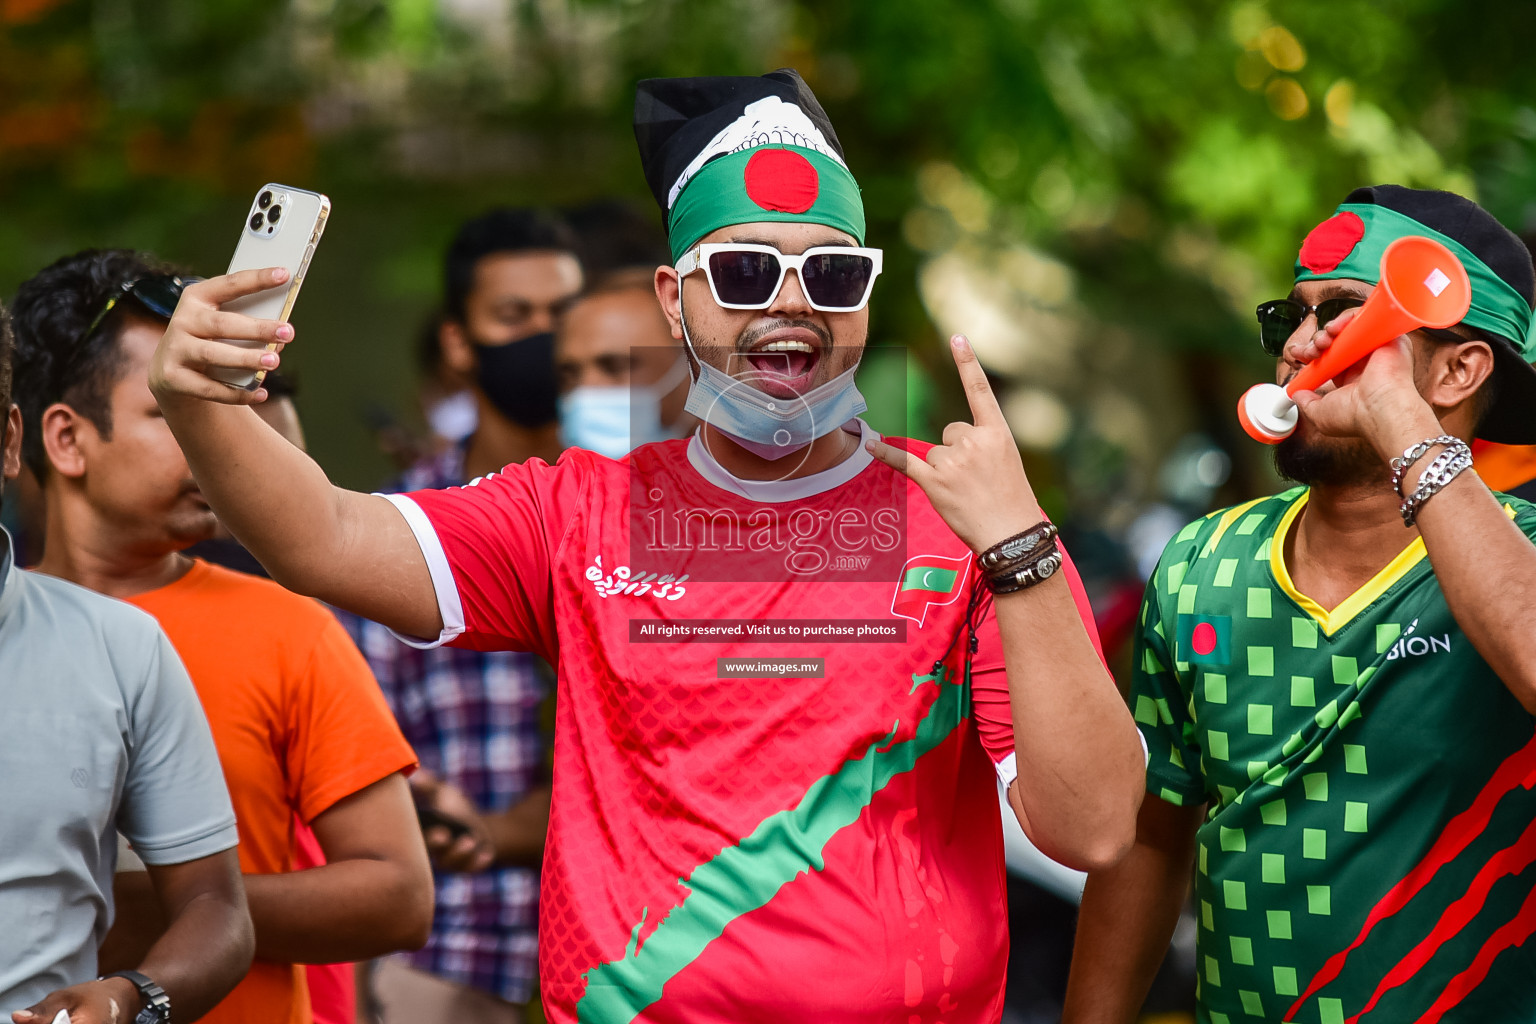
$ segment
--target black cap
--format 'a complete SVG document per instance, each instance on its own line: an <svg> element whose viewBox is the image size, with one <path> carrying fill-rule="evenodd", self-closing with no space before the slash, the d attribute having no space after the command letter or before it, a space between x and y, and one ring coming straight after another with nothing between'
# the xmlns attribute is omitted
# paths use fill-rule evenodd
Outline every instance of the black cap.
<svg viewBox="0 0 1536 1024"><path fill-rule="evenodd" d="M759 77L743 76L702 77L641 80L637 86L634 110L634 130L644 174L665 221L670 214L669 197L671 189L686 168L716 136L739 118L747 105L773 95L799 107L841 159L843 150L830 121L812 92L795 69L783 68Z"/></svg>

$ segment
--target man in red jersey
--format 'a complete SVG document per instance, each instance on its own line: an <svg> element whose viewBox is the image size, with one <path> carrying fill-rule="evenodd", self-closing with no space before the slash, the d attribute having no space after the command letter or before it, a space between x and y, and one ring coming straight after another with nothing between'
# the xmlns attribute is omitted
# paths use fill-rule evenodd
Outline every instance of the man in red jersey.
<svg viewBox="0 0 1536 1024"><path fill-rule="evenodd" d="M1007 427L968 342L951 342L975 421L949 425L941 445L878 437L865 422L853 376L867 339L868 302L882 254L863 247L863 208L830 122L797 74L641 82L635 122L643 162L666 219L675 265L656 269L656 291L675 336L687 345L693 377L688 407L702 422L693 437L644 445L620 462L573 448L554 467L532 460L456 488L380 498L335 489L316 465L257 427L247 395L212 381L204 371L221 366L274 366L279 360L211 339L293 340L292 327L220 313L218 303L282 281L281 270L218 278L189 290L155 358L154 389L209 501L279 580L431 644L534 650L560 671L551 820L541 897L541 987L551 1021L997 1021L1001 1010L1007 934L996 778L1033 841L1064 863L1088 869L1113 864L1131 840L1144 762L1133 724L1096 650L1080 585L1051 538Z"/></svg>

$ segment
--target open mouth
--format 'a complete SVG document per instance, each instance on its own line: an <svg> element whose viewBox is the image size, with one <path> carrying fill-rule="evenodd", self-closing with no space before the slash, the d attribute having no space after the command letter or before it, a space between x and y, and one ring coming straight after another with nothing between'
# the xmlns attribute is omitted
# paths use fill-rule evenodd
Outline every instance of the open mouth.
<svg viewBox="0 0 1536 1024"><path fill-rule="evenodd" d="M746 353L746 361L751 368L750 382L761 391L779 397L794 397L809 390L821 357L820 339L813 332L803 328L788 328L772 332L753 342Z"/></svg>

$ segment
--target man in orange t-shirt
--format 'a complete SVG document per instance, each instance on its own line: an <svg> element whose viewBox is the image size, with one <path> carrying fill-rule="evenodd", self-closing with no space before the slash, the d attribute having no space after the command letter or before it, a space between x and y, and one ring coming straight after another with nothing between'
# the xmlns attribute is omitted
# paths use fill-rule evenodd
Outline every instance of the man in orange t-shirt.
<svg viewBox="0 0 1536 1024"><path fill-rule="evenodd" d="M203 1020L219 1024L310 1024L311 1013L301 963L361 960L423 944L433 914L430 870L404 774L416 764L358 650L328 610L273 583L189 559L180 550L211 535L216 524L147 388L147 366L180 285L136 253L92 250L57 262L22 285L15 302L17 391L26 425L24 457L43 485L47 508L45 548L39 570L132 602L157 618L185 663L207 714L237 816L240 860L256 935L256 962L243 982ZM102 969L131 961L159 930L146 880L124 873L117 884L117 923L102 947ZM328 862L322 867L294 871L294 816L311 827Z"/></svg>
<svg viewBox="0 0 1536 1024"><path fill-rule="evenodd" d="M349 963L305 964L304 972L314 1024L355 1024L357 1013L357 996L354 978L356 965ZM308 451L294 400L296 389L294 381L277 373L269 373L262 384L268 390L268 400L258 407L258 416L297 448ZM182 553L218 566L269 578L259 562L221 528L213 539L195 544ZM301 870L322 866L327 862L312 831L295 814L293 870Z"/></svg>

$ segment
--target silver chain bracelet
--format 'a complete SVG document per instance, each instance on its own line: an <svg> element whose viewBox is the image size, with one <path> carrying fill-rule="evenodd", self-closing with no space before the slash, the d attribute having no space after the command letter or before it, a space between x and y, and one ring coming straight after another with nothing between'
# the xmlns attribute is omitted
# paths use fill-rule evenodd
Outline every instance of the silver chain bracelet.
<svg viewBox="0 0 1536 1024"><path fill-rule="evenodd" d="M1405 526L1412 527L1424 503L1447 485L1459 474L1472 466L1473 461L1470 446L1458 439L1453 439L1454 444L1439 455L1421 475L1415 492L1401 503L1400 510Z"/></svg>
<svg viewBox="0 0 1536 1024"><path fill-rule="evenodd" d="M1449 448L1463 443L1460 439L1449 435L1441 435L1436 437L1419 442L1405 450L1401 456L1389 460L1392 471L1391 481L1394 491L1402 498L1406 498L1401 489L1402 480L1408 468L1434 446L1443 445Z"/></svg>

